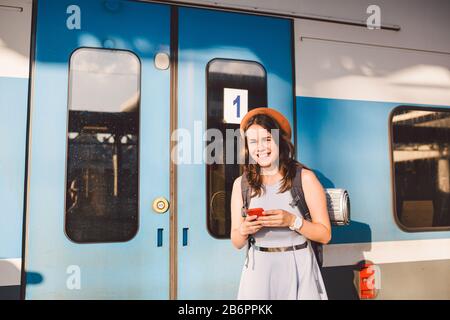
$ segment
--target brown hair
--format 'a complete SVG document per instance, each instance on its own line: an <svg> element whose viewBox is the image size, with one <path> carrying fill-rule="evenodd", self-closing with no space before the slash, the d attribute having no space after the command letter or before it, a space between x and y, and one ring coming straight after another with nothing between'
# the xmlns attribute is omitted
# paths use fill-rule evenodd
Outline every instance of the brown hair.
<svg viewBox="0 0 450 320"><path fill-rule="evenodd" d="M279 191L281 193L292 188L292 181L296 174L296 169L298 165L303 165L294 159L295 153L295 148L292 142L287 137L286 132L284 132L273 118L263 114L259 114L254 116L249 120L244 129L245 133L251 125L258 124L269 132L273 129L277 129L280 130L279 141L274 141L278 143L279 151L279 169L283 177L282 182ZM250 186L254 193L252 197L256 195L261 196L262 190L266 191L262 183L261 168L258 163L250 164L250 157L247 140L245 137L245 162L243 165L243 172L246 176Z"/></svg>

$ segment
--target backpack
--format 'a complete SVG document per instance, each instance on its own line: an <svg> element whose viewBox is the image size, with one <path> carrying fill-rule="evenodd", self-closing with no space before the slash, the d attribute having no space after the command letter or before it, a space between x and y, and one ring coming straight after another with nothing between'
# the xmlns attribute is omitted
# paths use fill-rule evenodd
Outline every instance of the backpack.
<svg viewBox="0 0 450 320"><path fill-rule="evenodd" d="M292 207L297 206L301 214L304 219L310 222L312 221L311 217L305 198L301 181L301 172L303 168L302 164L297 164L296 174L292 182L291 192L293 200L290 204ZM242 214L243 217L246 217L246 208L247 210L251 199L251 187L249 184L245 173L243 173L241 181L241 189L243 201ZM318 264L321 269L323 262L323 246L321 243L310 240L311 245L313 250ZM250 235L248 239L248 246L250 247L253 242L255 241L253 235Z"/></svg>

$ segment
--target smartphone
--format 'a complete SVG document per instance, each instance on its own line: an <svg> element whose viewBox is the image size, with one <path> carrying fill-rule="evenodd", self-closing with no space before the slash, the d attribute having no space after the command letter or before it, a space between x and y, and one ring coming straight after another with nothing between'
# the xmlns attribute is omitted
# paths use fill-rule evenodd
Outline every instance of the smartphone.
<svg viewBox="0 0 450 320"><path fill-rule="evenodd" d="M247 209L247 214L251 216L251 215L255 215L259 217L262 216L264 216L263 211L265 210L262 208L254 208L250 209Z"/></svg>

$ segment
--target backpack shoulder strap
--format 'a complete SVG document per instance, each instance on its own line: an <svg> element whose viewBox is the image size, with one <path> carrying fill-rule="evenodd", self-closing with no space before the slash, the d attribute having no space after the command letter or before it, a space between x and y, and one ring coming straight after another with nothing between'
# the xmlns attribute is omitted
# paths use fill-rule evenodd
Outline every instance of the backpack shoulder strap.
<svg viewBox="0 0 450 320"><path fill-rule="evenodd" d="M292 185L291 192L293 200L290 204L292 207L297 206L299 209L302 215L306 220L311 221L311 217L310 214L309 209L306 202L302 185L302 178L301 180L302 175L301 175L303 167L301 164L298 164L296 169L296 173L295 177L292 182Z"/></svg>
<svg viewBox="0 0 450 320"><path fill-rule="evenodd" d="M291 192L293 200L290 205L293 206L297 206L302 215L304 219L311 222L312 220L305 198L302 183L301 175L303 167L300 163L297 165L295 178L293 180L292 185ZM319 268L321 268L323 264L323 251L322 244L311 240L311 246L314 252ZM309 169L305 167L304 169Z"/></svg>
<svg viewBox="0 0 450 320"><path fill-rule="evenodd" d="M250 192L250 186L249 184L245 173L243 173L241 177L241 190L243 202L242 212L242 216L245 217L246 217L246 209L248 209L250 202L251 193Z"/></svg>
<svg viewBox="0 0 450 320"><path fill-rule="evenodd" d="M241 210L241 214L244 218L247 216L246 209L248 209L250 203L251 195L251 188L248 182L245 172L244 172L241 177L241 190L243 202L243 205ZM251 246L255 243L255 239L253 235L249 235L248 238L247 242L246 261L245 266L248 267L249 257L249 251Z"/></svg>

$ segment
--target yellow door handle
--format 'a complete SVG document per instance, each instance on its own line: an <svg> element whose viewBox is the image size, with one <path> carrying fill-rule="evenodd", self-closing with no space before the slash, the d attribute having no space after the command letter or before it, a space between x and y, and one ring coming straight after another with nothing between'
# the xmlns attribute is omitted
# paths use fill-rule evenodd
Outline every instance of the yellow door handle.
<svg viewBox="0 0 450 320"><path fill-rule="evenodd" d="M152 206L154 211L158 213L165 213L169 208L169 204L168 200L163 197L158 197L153 201L153 205Z"/></svg>

